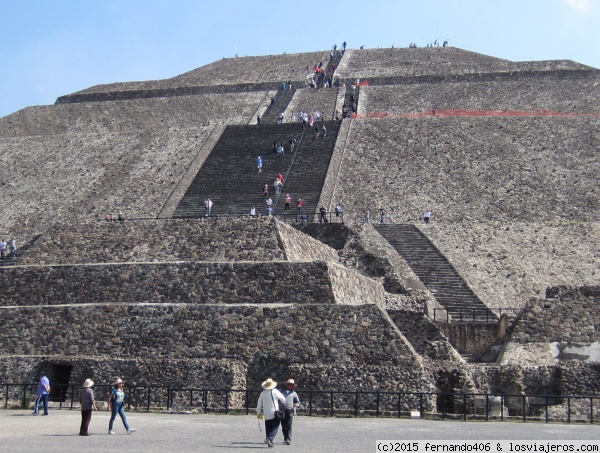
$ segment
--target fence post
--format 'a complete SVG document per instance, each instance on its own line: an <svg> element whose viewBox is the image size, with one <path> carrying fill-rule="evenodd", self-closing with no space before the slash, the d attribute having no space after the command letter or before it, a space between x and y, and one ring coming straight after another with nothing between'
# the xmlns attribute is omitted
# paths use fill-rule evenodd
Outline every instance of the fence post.
<svg viewBox="0 0 600 453"><path fill-rule="evenodd" d="M204 399L203 403L204 407L204 413L206 414L208 410L208 406L207 402L208 396L208 390L204 389L203 392Z"/></svg>
<svg viewBox="0 0 600 453"><path fill-rule="evenodd" d="M467 396L465 392L463 395L463 420L466 421L467 419Z"/></svg>
<svg viewBox="0 0 600 453"><path fill-rule="evenodd" d="M501 395L501 407L500 405L501 413L501 421L505 420L504 419L504 395Z"/></svg>
<svg viewBox="0 0 600 453"><path fill-rule="evenodd" d="M226 389L225 394L225 414L228 414L229 410L228 406L229 400L229 393Z"/></svg>
<svg viewBox="0 0 600 453"><path fill-rule="evenodd" d="M486 394L486 421L489 421L489 394Z"/></svg>
<svg viewBox="0 0 600 453"><path fill-rule="evenodd" d="M590 399L590 423L593 424L594 420L594 413L593 402L594 398L592 396Z"/></svg>
<svg viewBox="0 0 600 453"><path fill-rule="evenodd" d="M334 415L334 393L332 390L330 393L330 416L333 417Z"/></svg>
<svg viewBox="0 0 600 453"><path fill-rule="evenodd" d="M9 391L9 386L7 383L6 387L5 400L5 409L9 408L8 407Z"/></svg>
<svg viewBox="0 0 600 453"><path fill-rule="evenodd" d="M522 395L522 402L523 418L523 422L526 422L526 395Z"/></svg>
<svg viewBox="0 0 600 453"><path fill-rule="evenodd" d="M423 411L423 393L420 393L420 403L419 412L421 417L422 417Z"/></svg>
<svg viewBox="0 0 600 453"><path fill-rule="evenodd" d="M70 409L73 410L74 402L74 398L75 386L73 385L71 385L71 405Z"/></svg>
<svg viewBox="0 0 600 453"><path fill-rule="evenodd" d="M309 416L313 415L312 414L312 391L310 391L309 394Z"/></svg>
<svg viewBox="0 0 600 453"><path fill-rule="evenodd" d="M27 385L25 384L22 385L23 389L22 404L23 409L25 407L26 401L26 395Z"/></svg>
<svg viewBox="0 0 600 453"><path fill-rule="evenodd" d="M546 394L545 399L545 423L548 423L548 397Z"/></svg>
<svg viewBox="0 0 600 453"><path fill-rule="evenodd" d="M379 391L377 391L376 394L376 415L377 419L379 417L379 413L380 397Z"/></svg>
<svg viewBox="0 0 600 453"><path fill-rule="evenodd" d="M570 423L571 423L571 400L570 396L568 397L567 398L567 422Z"/></svg>
<svg viewBox="0 0 600 453"><path fill-rule="evenodd" d="M400 418L401 416L401 402L402 394L400 393L398 393L398 404L397 408L398 416L396 417Z"/></svg>
<svg viewBox="0 0 600 453"><path fill-rule="evenodd" d="M359 392L355 391L355 411L354 409L355 414L355 418L358 417L358 393Z"/></svg>
<svg viewBox="0 0 600 453"><path fill-rule="evenodd" d="M152 387L148 386L147 391L147 410L149 413L151 401L151 388Z"/></svg>
<svg viewBox="0 0 600 453"><path fill-rule="evenodd" d="M249 392L247 388L245 391L245 403L246 415L250 414L249 413Z"/></svg>

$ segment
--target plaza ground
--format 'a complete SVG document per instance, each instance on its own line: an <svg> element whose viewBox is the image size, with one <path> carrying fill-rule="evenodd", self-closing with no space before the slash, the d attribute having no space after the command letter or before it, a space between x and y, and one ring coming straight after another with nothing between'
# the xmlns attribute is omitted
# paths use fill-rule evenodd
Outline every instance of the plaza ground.
<svg viewBox="0 0 600 453"><path fill-rule="evenodd" d="M49 417L33 416L29 410L0 410L0 452L43 452L47 453L127 451L142 452L242 452L268 448L263 442L265 430L259 431L256 416L214 415L177 415L173 414L127 413L129 424L138 431L128 436L118 418L115 422L116 436L107 435L109 412L94 412L88 437L78 437L80 412L68 410L51 410ZM439 421L412 419L326 418L304 416L295 419L293 442L290 446L283 445L281 431L278 435L275 448L269 451L304 452L375 452L375 440L593 440L600 443L600 426L585 424L556 424L511 422Z"/></svg>

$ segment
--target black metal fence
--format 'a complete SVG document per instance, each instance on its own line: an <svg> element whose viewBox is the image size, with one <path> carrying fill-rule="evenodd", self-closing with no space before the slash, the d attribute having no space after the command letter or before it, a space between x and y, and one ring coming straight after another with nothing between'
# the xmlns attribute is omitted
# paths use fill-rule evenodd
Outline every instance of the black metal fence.
<svg viewBox="0 0 600 453"><path fill-rule="evenodd" d="M506 314L510 317L514 316L522 309L520 308L507 307L509 308L497 308L493 309L483 308L458 308L458 314L452 314L445 308L433 308L433 322L459 322L480 323L495 324L502 315ZM496 317L496 312L498 313Z"/></svg>
<svg viewBox="0 0 600 453"><path fill-rule="evenodd" d="M600 423L595 414L600 410L600 396L526 395L501 395L470 393L387 392L381 391L333 391L297 390L302 404L298 415L320 416L422 418L444 420L509 420L516 421ZM148 412L166 411L226 414L252 414L261 390L235 389L208 389L147 385L125 387L127 409ZM35 384L0 384L0 392L5 408L13 407L28 408L34 400ZM81 386L54 384L54 396L51 407L55 409L79 409L79 398ZM96 385L94 389L97 402L107 400L111 386Z"/></svg>

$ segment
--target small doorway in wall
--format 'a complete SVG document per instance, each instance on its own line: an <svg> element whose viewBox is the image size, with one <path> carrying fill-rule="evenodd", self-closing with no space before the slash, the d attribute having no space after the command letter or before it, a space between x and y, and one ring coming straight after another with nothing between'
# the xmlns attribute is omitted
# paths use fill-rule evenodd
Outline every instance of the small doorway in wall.
<svg viewBox="0 0 600 453"><path fill-rule="evenodd" d="M51 381L51 388L49 400L55 402L65 402L69 386L70 378L72 370L72 365L52 365Z"/></svg>

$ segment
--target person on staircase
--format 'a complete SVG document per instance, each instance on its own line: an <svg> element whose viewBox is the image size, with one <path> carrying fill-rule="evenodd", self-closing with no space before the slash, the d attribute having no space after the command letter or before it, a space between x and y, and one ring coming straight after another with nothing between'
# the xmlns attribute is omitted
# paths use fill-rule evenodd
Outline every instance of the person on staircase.
<svg viewBox="0 0 600 453"><path fill-rule="evenodd" d="M211 211L213 204L212 200L209 198L208 197L205 201L205 217L207 217L211 215Z"/></svg>
<svg viewBox="0 0 600 453"><path fill-rule="evenodd" d="M285 211L289 211L290 205L292 199L290 195L288 194L287 193L285 200L285 205L284 209Z"/></svg>
<svg viewBox="0 0 600 453"><path fill-rule="evenodd" d="M7 243L3 238L0 242L0 259L4 260L6 257Z"/></svg>
<svg viewBox="0 0 600 453"><path fill-rule="evenodd" d="M12 237L9 243L10 249L10 255L12 258L16 257L16 239L13 237Z"/></svg>
<svg viewBox="0 0 600 453"><path fill-rule="evenodd" d="M261 174L263 165L263 160L262 160L261 156L258 156L256 163L257 169L259 174L260 172Z"/></svg>
<svg viewBox="0 0 600 453"><path fill-rule="evenodd" d="M423 214L423 220L425 224L429 224L432 213L431 210L427 209Z"/></svg>

